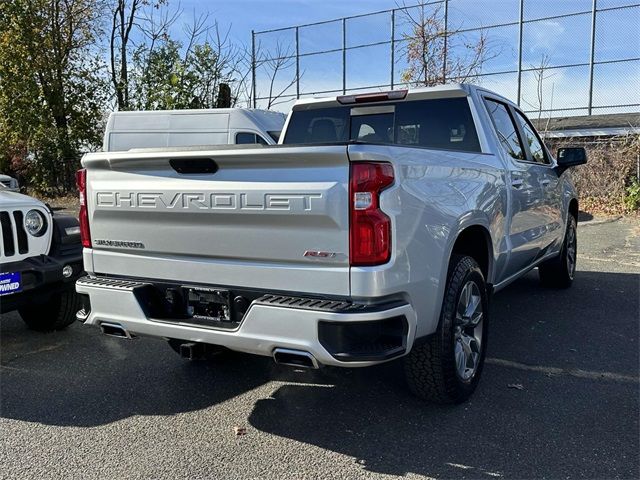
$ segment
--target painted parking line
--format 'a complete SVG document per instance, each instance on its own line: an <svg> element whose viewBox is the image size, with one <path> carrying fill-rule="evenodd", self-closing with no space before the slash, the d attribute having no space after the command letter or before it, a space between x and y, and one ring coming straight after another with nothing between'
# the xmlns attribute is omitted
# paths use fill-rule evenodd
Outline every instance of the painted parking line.
<svg viewBox="0 0 640 480"><path fill-rule="evenodd" d="M569 369L532 365L522 363L498 358L487 358L486 363L505 367L514 368L527 371L532 371L552 375L565 375L595 380L604 380L628 383L640 383L640 378L638 377L610 372L590 371L578 369Z"/></svg>

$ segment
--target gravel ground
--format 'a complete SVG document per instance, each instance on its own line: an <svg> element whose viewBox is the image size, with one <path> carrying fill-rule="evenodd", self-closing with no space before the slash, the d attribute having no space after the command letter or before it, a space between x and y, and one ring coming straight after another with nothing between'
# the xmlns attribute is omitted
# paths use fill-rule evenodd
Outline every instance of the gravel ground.
<svg viewBox="0 0 640 480"><path fill-rule="evenodd" d="M579 225L581 248L577 279L569 292L542 289L534 271L494 298L488 360L478 391L468 403L453 408L424 404L408 395L401 382L397 363L361 370L296 371L274 365L270 359L239 355L206 363L189 363L176 356L163 341L149 338L124 341L99 335L97 330L77 324L62 332L43 334L27 331L17 314L4 315L1 322L0 415L0 478L40 479L183 478L406 478L639 478L639 372L640 220L626 218L607 223L590 222ZM246 435L236 436L233 427L246 427Z"/></svg>

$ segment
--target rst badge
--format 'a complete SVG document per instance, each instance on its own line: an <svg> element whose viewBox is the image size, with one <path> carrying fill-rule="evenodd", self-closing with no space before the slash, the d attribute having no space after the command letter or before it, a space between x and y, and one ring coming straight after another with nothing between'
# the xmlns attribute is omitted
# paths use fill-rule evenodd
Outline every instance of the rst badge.
<svg viewBox="0 0 640 480"><path fill-rule="evenodd" d="M337 254L334 252L320 251L310 250L306 250L303 255L305 258L316 259L322 259L335 258Z"/></svg>
<svg viewBox="0 0 640 480"><path fill-rule="evenodd" d="M10 272L6 273L0 273L0 296L18 292L22 290L21 280L21 276L20 272Z"/></svg>

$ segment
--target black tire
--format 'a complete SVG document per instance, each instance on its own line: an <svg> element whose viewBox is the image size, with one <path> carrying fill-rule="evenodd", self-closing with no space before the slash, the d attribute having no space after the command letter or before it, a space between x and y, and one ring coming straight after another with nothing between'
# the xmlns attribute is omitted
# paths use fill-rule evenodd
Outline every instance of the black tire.
<svg viewBox="0 0 640 480"><path fill-rule="evenodd" d="M411 351L404 359L405 376L410 391L421 399L440 404L460 403L469 398L476 388L481 376L486 352L489 314L489 300L484 277L478 264L472 257L466 256L454 255L451 260L439 323L437 331L423 342L413 347ZM474 297L482 309L479 322L475 328L480 328L479 352L475 351L478 355L473 362L475 366L473 375L465 379L460 376L456 361L456 351L461 329L457 312L463 291L470 284L476 284L478 295Z"/></svg>
<svg viewBox="0 0 640 480"><path fill-rule="evenodd" d="M19 313L23 320L30 329L43 332L64 329L76 320L76 314L82 307L81 297L76 293L74 288L72 287L62 291L58 294L54 294L51 299L44 303L26 306L19 309Z"/></svg>
<svg viewBox="0 0 640 480"><path fill-rule="evenodd" d="M206 344L201 344L202 349L195 358L189 359L194 361L209 360L229 355L231 351L225 347L216 345ZM180 346L185 343L190 343L186 340L174 339L167 339L168 344L172 350L182 357Z"/></svg>
<svg viewBox="0 0 640 480"><path fill-rule="evenodd" d="M575 217L569 214L565 236L560 254L557 256L539 265L539 279L544 286L552 288L568 288L572 285L575 274L577 255L577 223Z"/></svg>

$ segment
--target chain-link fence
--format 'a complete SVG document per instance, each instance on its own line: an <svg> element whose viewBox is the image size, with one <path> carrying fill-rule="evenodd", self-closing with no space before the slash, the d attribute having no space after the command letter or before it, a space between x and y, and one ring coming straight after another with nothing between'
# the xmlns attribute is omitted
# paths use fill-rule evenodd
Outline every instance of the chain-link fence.
<svg viewBox="0 0 640 480"><path fill-rule="evenodd" d="M298 97L353 93L363 90L387 89L428 83L412 76L416 63L428 65L431 70L442 68L440 82L461 80L461 68L479 59L475 55L477 46L482 45L481 62L463 78L496 91L517 102L527 112L537 112L539 116L584 115L603 113L620 113L640 110L640 4L627 0L440 0L422 4L403 4L393 9L309 24L252 33L253 106L285 109ZM425 50L425 39L432 42Z"/></svg>

